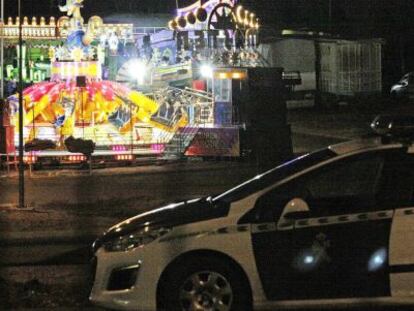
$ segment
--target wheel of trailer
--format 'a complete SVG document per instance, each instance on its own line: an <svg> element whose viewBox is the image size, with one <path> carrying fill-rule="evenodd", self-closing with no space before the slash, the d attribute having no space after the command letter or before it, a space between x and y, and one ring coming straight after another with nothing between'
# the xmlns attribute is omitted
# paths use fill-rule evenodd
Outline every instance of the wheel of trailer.
<svg viewBox="0 0 414 311"><path fill-rule="evenodd" d="M221 3L214 7L214 8L210 14L208 21L208 29L211 30L233 30L237 27L235 27L236 23L234 19L233 8L233 7L226 3Z"/></svg>
<svg viewBox="0 0 414 311"><path fill-rule="evenodd" d="M252 311L251 295L246 279L238 269L233 268L231 263L223 261L219 258L209 257L196 257L182 262L171 269L163 283L164 285L161 294L163 298L162 307L158 310L179 311Z"/></svg>

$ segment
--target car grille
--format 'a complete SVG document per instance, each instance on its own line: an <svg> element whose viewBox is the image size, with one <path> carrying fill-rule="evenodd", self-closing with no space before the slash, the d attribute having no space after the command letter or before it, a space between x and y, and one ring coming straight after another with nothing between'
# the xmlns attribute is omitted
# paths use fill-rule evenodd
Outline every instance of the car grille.
<svg viewBox="0 0 414 311"><path fill-rule="evenodd" d="M119 268L112 270L107 287L107 290L111 291L116 290L123 290L132 288L135 284L137 280L138 272L140 265L138 264L136 265Z"/></svg>

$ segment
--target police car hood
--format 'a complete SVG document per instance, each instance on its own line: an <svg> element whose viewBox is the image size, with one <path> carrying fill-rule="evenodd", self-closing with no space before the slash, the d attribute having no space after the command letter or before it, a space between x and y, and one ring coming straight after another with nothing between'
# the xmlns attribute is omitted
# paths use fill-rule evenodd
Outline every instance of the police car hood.
<svg viewBox="0 0 414 311"><path fill-rule="evenodd" d="M208 220L227 216L231 205L218 202L213 202L210 197L206 197L172 204L144 213L138 215L124 221L114 226L104 233L100 240L103 242L121 236L142 230L145 228L157 228L164 227L168 228L195 222Z"/></svg>

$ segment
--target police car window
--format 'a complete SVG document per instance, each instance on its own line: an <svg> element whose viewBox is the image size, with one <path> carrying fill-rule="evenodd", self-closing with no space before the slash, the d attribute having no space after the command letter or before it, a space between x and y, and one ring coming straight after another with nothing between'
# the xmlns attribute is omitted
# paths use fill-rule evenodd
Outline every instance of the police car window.
<svg viewBox="0 0 414 311"><path fill-rule="evenodd" d="M302 198L307 202L311 211L311 217L357 212L371 209L375 207L376 195L378 191L381 174L384 162L384 158L381 154L376 153L363 156L355 156L351 158L339 160L314 170L306 174L300 176L266 193L257 200L255 208L248 212L241 220L241 222L254 222L256 223L272 221L279 218L285 205L293 198Z"/></svg>
<svg viewBox="0 0 414 311"><path fill-rule="evenodd" d="M373 197L375 195L381 170L383 163L383 158L380 156L372 158L370 157L348 161L334 165L318 174L316 174L310 178L306 184L306 188L309 192L310 196L315 199L320 198L348 197L353 196L369 196Z"/></svg>
<svg viewBox="0 0 414 311"><path fill-rule="evenodd" d="M379 189L382 170L384 165L384 156L380 153L372 153L359 156L355 156L334 162L301 176L278 189L278 193L289 193L291 197L301 197L308 203L312 217L325 216L360 212L371 210L376 207L377 195Z"/></svg>
<svg viewBox="0 0 414 311"><path fill-rule="evenodd" d="M291 175L313 166L319 163L334 157L337 155L328 148L323 149L292 160L253 178L236 187L214 197L212 201L218 201L230 203L242 199L275 183Z"/></svg>
<svg viewBox="0 0 414 311"><path fill-rule="evenodd" d="M310 217L315 217L365 212L406 206L414 203L414 155L407 156L405 148L385 151L375 151L339 160L313 170L277 187L266 193L258 199L254 208L241 218L240 222L269 222L279 218L285 205L293 198L302 198L308 203L310 210Z"/></svg>

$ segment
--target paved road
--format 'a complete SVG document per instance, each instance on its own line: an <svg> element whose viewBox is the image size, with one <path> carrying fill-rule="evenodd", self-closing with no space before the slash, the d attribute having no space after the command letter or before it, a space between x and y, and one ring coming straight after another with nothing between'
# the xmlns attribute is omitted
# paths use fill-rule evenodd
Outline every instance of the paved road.
<svg viewBox="0 0 414 311"><path fill-rule="evenodd" d="M26 194L27 202L34 202L38 205L81 203L93 203L110 200L116 198L124 200L131 198L143 200L153 197L167 198L174 199L180 196L184 196L190 193L193 195L221 191L232 184L239 182L254 174L254 170L232 162L224 163L202 162L200 163L181 163L170 165L145 167L110 169L96 171L92 176L77 174L73 175L61 173L58 177L49 178L44 174L26 179ZM18 178L1 178L0 183L0 203L16 202L18 191Z"/></svg>

